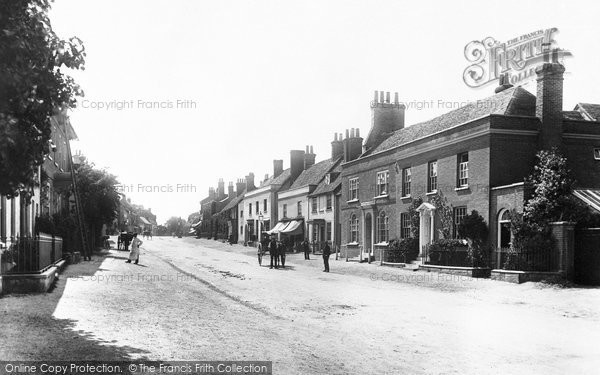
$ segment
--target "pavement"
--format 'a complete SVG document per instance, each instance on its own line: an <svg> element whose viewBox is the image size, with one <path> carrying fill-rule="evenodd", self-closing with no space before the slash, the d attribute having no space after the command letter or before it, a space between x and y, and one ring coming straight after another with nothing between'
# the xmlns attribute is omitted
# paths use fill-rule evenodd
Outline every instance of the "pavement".
<svg viewBox="0 0 600 375"><path fill-rule="evenodd" d="M125 263L127 252L112 250L93 256L92 261L69 266L61 276L52 291L46 294L5 296L0 299L0 360L221 360L273 360L274 374L391 374L406 373L425 374L570 373L593 374L600 366L600 332L600 288L569 288L541 283L509 284L491 280L412 271L370 264L330 260L331 273L323 273L322 258L314 256L307 262L302 253L287 255L285 269L270 269L265 261L259 267L255 249L208 240L188 238L155 237L143 243L139 265Z"/></svg>

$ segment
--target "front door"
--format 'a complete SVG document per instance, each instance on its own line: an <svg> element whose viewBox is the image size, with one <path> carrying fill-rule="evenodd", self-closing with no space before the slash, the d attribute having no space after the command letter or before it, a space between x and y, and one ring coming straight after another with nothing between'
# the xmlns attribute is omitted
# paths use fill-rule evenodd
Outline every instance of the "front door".
<svg viewBox="0 0 600 375"><path fill-rule="evenodd" d="M368 213L365 217L365 238L363 250L363 254L362 258L367 260L371 258L370 257L372 253L372 217L370 213Z"/></svg>

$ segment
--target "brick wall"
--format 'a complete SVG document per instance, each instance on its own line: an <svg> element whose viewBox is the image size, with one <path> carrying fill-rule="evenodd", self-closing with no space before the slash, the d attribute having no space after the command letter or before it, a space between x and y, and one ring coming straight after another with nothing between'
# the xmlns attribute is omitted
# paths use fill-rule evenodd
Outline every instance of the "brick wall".
<svg viewBox="0 0 600 375"><path fill-rule="evenodd" d="M594 160L594 148L600 148L600 126L598 123L582 122L566 122L564 125L563 151L567 159L568 165L571 170L573 178L576 180L577 186L584 187L591 187L600 188L600 160Z"/></svg>

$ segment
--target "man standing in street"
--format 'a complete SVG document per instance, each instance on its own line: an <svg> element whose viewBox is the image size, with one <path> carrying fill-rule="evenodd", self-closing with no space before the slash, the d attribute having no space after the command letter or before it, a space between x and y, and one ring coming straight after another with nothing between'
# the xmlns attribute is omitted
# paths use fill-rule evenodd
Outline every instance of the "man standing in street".
<svg viewBox="0 0 600 375"><path fill-rule="evenodd" d="M310 255L310 251L308 242L305 238L304 241L302 243L302 247L304 254L305 261L306 260L310 260L309 253Z"/></svg>
<svg viewBox="0 0 600 375"><path fill-rule="evenodd" d="M269 245L270 259L270 269L274 268L272 267L278 268L278 255L277 242L273 236Z"/></svg>
<svg viewBox="0 0 600 375"><path fill-rule="evenodd" d="M331 253L331 251L328 242L325 242L325 244L323 250L323 254L324 268L323 272L329 272L329 257Z"/></svg>

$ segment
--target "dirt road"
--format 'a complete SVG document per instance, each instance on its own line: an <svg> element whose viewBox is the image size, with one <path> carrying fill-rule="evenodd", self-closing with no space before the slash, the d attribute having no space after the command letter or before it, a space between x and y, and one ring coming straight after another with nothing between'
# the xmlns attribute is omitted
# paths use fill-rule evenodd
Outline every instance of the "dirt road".
<svg viewBox="0 0 600 375"><path fill-rule="evenodd" d="M285 270L259 267L253 249L205 240L154 237L143 244L140 265L125 264L126 253L113 250L91 262L69 267L51 294L31 296L11 296L0 298L1 359L73 359L234 360L272 360L275 374L390 374L537 373L541 374L596 373L600 363L600 289L563 288L535 283L520 285L401 270L375 265L331 261L332 273L323 273L321 259L304 260L301 254L289 254Z"/></svg>

